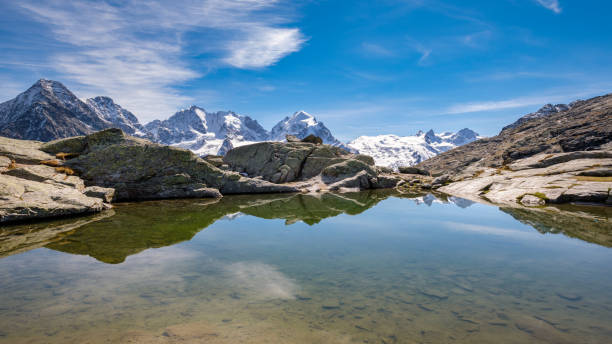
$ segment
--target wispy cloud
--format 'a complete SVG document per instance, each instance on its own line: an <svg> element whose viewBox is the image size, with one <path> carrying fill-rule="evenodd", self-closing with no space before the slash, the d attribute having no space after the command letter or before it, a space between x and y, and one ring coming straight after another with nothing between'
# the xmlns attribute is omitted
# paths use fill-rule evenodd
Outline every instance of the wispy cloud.
<svg viewBox="0 0 612 344"><path fill-rule="evenodd" d="M574 90L570 88L552 89L545 91L540 91L537 96L528 96L502 100L482 101L459 103L447 107L442 113L447 114L456 114L471 113L487 111L493 111L516 108L531 106L539 106L550 103L568 102L583 98L587 98L596 95L609 92L610 88L610 83L603 83L601 84L595 84L590 87L585 87L580 90Z"/></svg>
<svg viewBox="0 0 612 344"><path fill-rule="evenodd" d="M238 68L262 68L274 64L279 60L285 56L300 49L305 39L298 29L274 28L260 27L250 31L245 38L239 39L230 43L228 47L228 52L229 56L224 59L228 64Z"/></svg>
<svg viewBox="0 0 612 344"><path fill-rule="evenodd" d="M371 56L386 57L390 57L395 56L395 53L390 49L382 45L374 43L368 42L363 42L361 46L362 50L366 55Z"/></svg>
<svg viewBox="0 0 612 344"><path fill-rule="evenodd" d="M527 97L528 98L518 98L505 100L493 101L472 102L456 104L449 107L445 112L449 114L457 114L478 112L487 111L492 111L515 108L523 107L525 106L540 105L551 100L549 98L535 97L531 98Z"/></svg>
<svg viewBox="0 0 612 344"><path fill-rule="evenodd" d="M468 82L495 81L502 81L518 79L552 79L575 80L579 80L584 78L584 74L576 72L566 72L562 73L558 72L525 71L516 71L512 72L508 71L495 71L491 72L487 72L477 76L470 76L465 79Z"/></svg>
<svg viewBox="0 0 612 344"><path fill-rule="evenodd" d="M279 5L277 0L203 0L151 1L144 5L139 0L130 0L119 3L79 0L70 2L56 0L46 1L29 0L19 3L25 14L50 27L54 39L67 44L70 48L51 57L52 64L58 73L81 85L80 90L89 95L107 94L144 119L165 116L193 99L179 94L173 87L202 76L211 68L233 67L246 69L267 67L274 64L287 55L300 49L305 39L298 28L285 27L291 17ZM188 33L211 38L204 48L188 46L191 42L184 37ZM213 57L204 61L188 61L185 57L185 50L200 50Z"/></svg>
<svg viewBox="0 0 612 344"><path fill-rule="evenodd" d="M558 14L562 12L559 1L557 0L536 0L540 5Z"/></svg>

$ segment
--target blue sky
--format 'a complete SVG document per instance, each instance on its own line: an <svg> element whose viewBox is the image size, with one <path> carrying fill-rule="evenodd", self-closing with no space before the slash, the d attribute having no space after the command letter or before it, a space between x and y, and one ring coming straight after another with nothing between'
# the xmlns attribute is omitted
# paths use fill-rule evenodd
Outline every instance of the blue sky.
<svg viewBox="0 0 612 344"><path fill-rule="evenodd" d="M495 135L503 126L546 103L558 103L612 92L612 23L609 19L612 3L605 1L535 0L458 1L393 0L367 1L193 0L23 1L0 0L0 101L11 99L41 77L61 81L80 97L107 95L137 115L142 122L166 118L179 109L194 104L209 110L232 110L252 117L268 128L294 111L306 110L324 122L341 141L359 136L392 133L411 136L419 129L443 131L469 127L484 135Z"/></svg>

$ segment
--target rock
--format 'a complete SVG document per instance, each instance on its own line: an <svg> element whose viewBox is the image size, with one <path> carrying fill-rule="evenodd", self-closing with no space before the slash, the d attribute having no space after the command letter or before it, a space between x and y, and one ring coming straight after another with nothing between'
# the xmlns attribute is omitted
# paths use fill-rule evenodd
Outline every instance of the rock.
<svg viewBox="0 0 612 344"><path fill-rule="evenodd" d="M103 201L107 203L111 203L113 200L115 194L115 190L111 188L105 188L97 186L89 186L91 187L87 187L83 190L83 194L84 194L89 197L99 198L103 200Z"/></svg>
<svg viewBox="0 0 612 344"><path fill-rule="evenodd" d="M451 181L451 179L449 175L444 175L437 177L432 181L432 185L443 185Z"/></svg>
<svg viewBox="0 0 612 344"><path fill-rule="evenodd" d="M323 143L323 140L319 137L312 134L310 134L302 139L301 142L311 143L314 144L319 145Z"/></svg>
<svg viewBox="0 0 612 344"><path fill-rule="evenodd" d="M333 191L338 191L343 188L352 189L366 189L373 188L369 180L370 179L367 172L364 170L358 172L354 175L343 179L330 185L329 189Z"/></svg>
<svg viewBox="0 0 612 344"><path fill-rule="evenodd" d="M3 173L7 175L26 180L44 183L54 183L74 188L81 192L82 192L85 187L83 180L76 176L68 175L58 172L56 168L43 165L27 165L19 164L15 167Z"/></svg>
<svg viewBox="0 0 612 344"><path fill-rule="evenodd" d="M0 156L13 160L17 163L30 164L37 164L41 161L46 160L53 159L54 157L40 150L42 143L43 142L12 139L0 136Z"/></svg>
<svg viewBox="0 0 612 344"><path fill-rule="evenodd" d="M286 134L285 137L287 142L302 142L299 138L294 135Z"/></svg>
<svg viewBox="0 0 612 344"><path fill-rule="evenodd" d="M608 168L595 168L595 169L584 171L583 171L577 174L580 176L601 177L612 177L612 169Z"/></svg>
<svg viewBox="0 0 612 344"><path fill-rule="evenodd" d="M0 138L0 149L4 155L12 157L0 156L0 222L17 221L96 212L109 208L108 199L87 194L84 181L74 173L69 167L56 165L48 166L49 162L54 161L52 156L37 149L42 148L42 143L4 138ZM104 192L112 194L113 190L107 190Z"/></svg>
<svg viewBox="0 0 612 344"><path fill-rule="evenodd" d="M523 205L528 206L538 206L545 205L546 201L542 198L538 197L534 195L526 194L520 199L520 203Z"/></svg>
<svg viewBox="0 0 612 344"><path fill-rule="evenodd" d="M359 154L355 154L357 155L352 156L352 159L358 160L365 163L370 166L374 167L375 166L375 162L373 158L367 155Z"/></svg>
<svg viewBox="0 0 612 344"><path fill-rule="evenodd" d="M359 160L349 159L342 162L326 167L322 172L323 181L328 184L334 183L340 180L351 177L355 176L362 171L365 172L368 177L371 178L376 176L374 169L369 165Z"/></svg>
<svg viewBox="0 0 612 344"><path fill-rule="evenodd" d="M384 173L389 174L393 173L393 170L390 168L383 166L376 166L376 172L380 174L380 173Z"/></svg>
<svg viewBox="0 0 612 344"><path fill-rule="evenodd" d="M417 174L422 175L429 176L429 172L423 169L415 167L401 166L398 169L400 173L405 174Z"/></svg>
<svg viewBox="0 0 612 344"><path fill-rule="evenodd" d="M573 202L582 202L605 203L609 196L610 190L612 187L612 182L586 182L578 185L574 185L562 194L557 201L558 203Z"/></svg>
<svg viewBox="0 0 612 344"><path fill-rule="evenodd" d="M276 183L282 183L294 181L298 178L302 165L307 157L314 149L315 145L307 143L291 143L269 142L263 142L254 144L238 147L229 151L223 158L224 162L228 164L232 170L239 172L244 172L251 176L262 176L264 180L270 181Z"/></svg>
<svg viewBox="0 0 612 344"><path fill-rule="evenodd" d="M304 162L300 175L304 180L318 175L327 167L345 160L354 156L340 148L328 145L319 145L313 149Z"/></svg>
<svg viewBox="0 0 612 344"><path fill-rule="evenodd" d="M404 182L401 178L395 175L389 174L379 174L375 179L371 179L370 181L374 189L375 188L384 188L382 189L390 188L394 188L401 184L400 183Z"/></svg>
<svg viewBox="0 0 612 344"><path fill-rule="evenodd" d="M9 158L4 156L0 156L0 173L5 171L9 169L9 167L12 167L14 163L14 160L10 159Z"/></svg>
<svg viewBox="0 0 612 344"><path fill-rule="evenodd" d="M224 190L223 193L290 192L298 191L295 187L279 186L262 181L253 181L249 178L243 178L237 173L220 170L189 151L184 149L156 144L146 140L127 136L119 130L109 129L83 137L54 141L44 145L43 149L51 153L67 150L67 147L81 147L82 151L71 151L71 153L79 153L78 157L66 161L65 165L77 171L87 184L116 189L116 200L133 200L196 197L220 197L219 192L211 189ZM84 145L74 145L69 142L84 141Z"/></svg>
<svg viewBox="0 0 612 344"><path fill-rule="evenodd" d="M101 199L87 196L72 186L49 180L38 181L30 179L25 179L10 175L0 174L0 223L22 220L38 219L61 216L97 212L108 208Z"/></svg>
<svg viewBox="0 0 612 344"><path fill-rule="evenodd" d="M208 155L204 157L201 158L204 160L214 166L218 168L219 168L224 164L223 160L223 156L215 155Z"/></svg>
<svg viewBox="0 0 612 344"><path fill-rule="evenodd" d="M421 188L424 189L431 189L432 187L432 185L428 183L423 183L422 185L421 183Z"/></svg>
<svg viewBox="0 0 612 344"><path fill-rule="evenodd" d="M373 159L366 155L352 154L341 148L323 144L319 145L301 142L264 142L238 147L230 151L225 155L224 160L232 170L245 173L253 177L260 177L264 180L276 183L281 183L310 180L320 175L325 183L329 185L337 183L347 178L351 179L333 186L334 191L340 188L371 188L380 185L396 185L398 180L394 178L384 178L379 182L376 178L378 174L375 168ZM365 170L366 179L358 173Z"/></svg>

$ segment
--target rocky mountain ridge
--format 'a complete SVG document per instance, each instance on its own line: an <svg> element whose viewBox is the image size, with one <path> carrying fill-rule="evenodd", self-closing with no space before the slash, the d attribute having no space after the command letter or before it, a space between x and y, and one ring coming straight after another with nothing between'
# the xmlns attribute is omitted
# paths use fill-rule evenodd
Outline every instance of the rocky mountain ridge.
<svg viewBox="0 0 612 344"><path fill-rule="evenodd" d="M557 104L555 105L551 104L547 104L535 112L528 114L523 116L513 123L502 128L502 131L518 127L524 123L534 119L546 117L571 109L579 100L578 100L568 104Z"/></svg>
<svg viewBox="0 0 612 344"><path fill-rule="evenodd" d="M530 207L541 207L551 203L585 203L612 204L612 93L582 101L573 102L572 106L553 108L549 113L531 117L501 131L497 136L478 140L451 150L418 164L415 168L424 169L436 177L431 186L447 194L481 202L514 206L518 204Z"/></svg>
<svg viewBox="0 0 612 344"><path fill-rule="evenodd" d="M610 149L612 138L612 93L582 101L573 102L571 107L564 111L557 112L544 116L535 117L501 131L499 135L474 141L431 158L416 166L431 171L434 175L447 174L455 175L468 171L474 171L484 167L490 167L501 168L517 160L529 157L542 153L558 153L589 150Z"/></svg>

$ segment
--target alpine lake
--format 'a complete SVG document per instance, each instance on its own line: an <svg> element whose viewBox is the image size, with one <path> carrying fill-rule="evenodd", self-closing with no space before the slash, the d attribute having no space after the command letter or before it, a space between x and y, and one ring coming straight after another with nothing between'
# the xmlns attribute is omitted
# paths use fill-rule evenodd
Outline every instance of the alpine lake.
<svg viewBox="0 0 612 344"><path fill-rule="evenodd" d="M116 204L112 210L89 216L0 227L0 343L483 343L612 343L612 207L576 206L537 208L501 208L440 195L412 195L379 190L355 193L310 195L292 194L227 196L219 200L175 200Z"/></svg>

